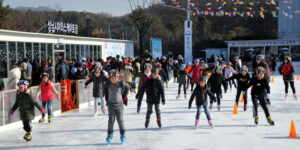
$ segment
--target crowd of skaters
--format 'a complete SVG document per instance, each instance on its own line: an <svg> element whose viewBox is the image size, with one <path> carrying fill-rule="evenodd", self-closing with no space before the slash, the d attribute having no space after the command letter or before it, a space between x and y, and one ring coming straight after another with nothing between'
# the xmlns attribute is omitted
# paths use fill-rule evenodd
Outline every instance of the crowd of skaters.
<svg viewBox="0 0 300 150"><path fill-rule="evenodd" d="M98 113L98 105L101 105L101 112L105 113L105 104L107 105L109 118L107 142L110 143L113 137L113 126L116 119L118 123L121 135L120 139L123 143L126 139L126 132L123 117L124 105L127 105L127 97L128 93L136 93L137 105L137 113L140 113L144 93L146 93L147 111L146 115L145 128L149 127L150 117L153 111L153 107L155 108L157 123L160 129L162 127L160 111L160 104L166 105L165 91L172 77L174 83L178 83L178 92L177 99L181 98L181 89L183 88L184 94L184 98L188 98L186 94L189 87L192 92L188 105L190 109L195 98L197 109L195 124L196 128L199 124L200 110L202 106L207 117L209 126L214 127L208 109L213 110L213 103L217 102L217 109L221 112L221 101L223 94L227 92L229 83L231 91L233 86L237 89L237 94L235 99L237 106L241 93L245 98L244 111L247 111L247 91L251 86L251 96L254 108L253 115L255 124L258 124L258 103L262 106L269 124L273 125L275 124L271 117L267 104L272 104L269 97L270 91L270 69L265 61L264 55L257 55L255 60L257 64L252 75L249 74L247 66L243 65L238 57L234 57L232 62L226 62L220 57L215 57L212 64L205 63L205 60L196 59L192 62L184 64L184 59L180 54L177 58L163 56L162 58L154 58L148 54L142 57L124 57L126 56L107 57L105 61L101 59L88 62L85 58L74 60L58 60L55 64L55 71L51 65L53 62L46 61L42 61L41 66L31 65L26 58L20 65L14 64L9 74L9 81L13 79L14 87L18 89L16 103L12 109L11 114L20 106L21 119L24 125L24 130L27 132L23 139L31 141L31 128L30 121L33 117L23 117L28 113L34 116L34 105L40 109L43 115L39 122L44 122L45 113L46 106L48 109L48 122L51 123L51 102L54 98L54 95L59 96L52 81L52 76L54 70L56 82L67 79L74 80L87 79L85 86L86 89L88 84L93 83L93 92L95 112L96 117ZM297 99L293 81L294 68L290 57L286 56L282 65L278 68L283 77L286 88L286 99L288 95L288 83L292 87L294 99ZM42 107L31 99L27 90L31 85L38 85L39 89L35 96L36 100L40 94L43 102ZM27 97L28 103L26 107L22 108L24 104L21 102L22 97ZM20 79L12 78L15 72L20 73ZM136 78L140 78L137 86ZM119 80L122 73L123 80ZM33 105L29 108L30 103ZM38 67L35 71L34 67Z"/></svg>

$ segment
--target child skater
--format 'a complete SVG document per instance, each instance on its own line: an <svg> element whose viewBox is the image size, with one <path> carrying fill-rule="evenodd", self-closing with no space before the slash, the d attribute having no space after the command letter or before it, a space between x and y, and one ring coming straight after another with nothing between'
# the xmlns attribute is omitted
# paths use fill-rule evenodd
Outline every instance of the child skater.
<svg viewBox="0 0 300 150"><path fill-rule="evenodd" d="M292 89L293 95L295 100L297 100L296 91L295 92L294 81L294 73L295 71L294 66L293 66L291 57L287 56L286 56L284 60L282 66L281 64L279 68L278 69L279 73L282 75L283 75L283 79L285 86L285 98L287 101L288 95L288 87L289 83Z"/></svg>
<svg viewBox="0 0 300 150"><path fill-rule="evenodd" d="M36 93L35 99L38 100L39 95L41 95L42 105L43 108L45 109L47 105L48 119L48 123L51 123L52 109L52 102L54 99L54 94L56 94L56 97L58 101L59 99L59 95L58 91L57 91L55 86L51 80L49 80L49 73L45 72L43 74L42 72L41 78L42 80ZM42 117L39 121L41 123L45 121L45 112L44 114L43 112Z"/></svg>
<svg viewBox="0 0 300 150"><path fill-rule="evenodd" d="M258 122L258 100L259 102L259 103L262 107L265 113L267 120L270 125L274 125L275 124L273 120L271 118L269 111L267 107L266 100L267 95L268 95L270 94L270 88L268 80L265 77L266 70L264 68L260 67L258 67L257 70L257 76L255 76L251 79L249 84L247 88L249 88L252 84L253 86L253 87L251 91L251 95L253 104L253 111L254 121L257 126ZM268 93L266 94L265 90Z"/></svg>
<svg viewBox="0 0 300 150"><path fill-rule="evenodd" d="M227 84L223 75L222 74L222 67L218 66L215 69L215 71L210 77L208 81L208 85L210 89L210 91L214 94L216 94L217 100L217 106L219 113L221 107L220 107L222 95L222 91L221 86L223 83L225 94L227 91ZM211 98L210 103L210 110L212 110L213 105L213 101Z"/></svg>
<svg viewBox="0 0 300 150"><path fill-rule="evenodd" d="M177 95L176 99L180 98L181 94L181 88L183 85L184 94L184 98L186 98L186 91L187 87L186 86L187 80L189 76L186 70L185 69L186 65L185 67L185 64L181 64L180 67L180 69L177 74L178 74L178 80L177 80L179 84L178 87L178 97Z"/></svg>
<svg viewBox="0 0 300 150"><path fill-rule="evenodd" d="M115 69L113 69L109 71L109 80L107 83L104 88L105 100L107 101L108 113L109 117L108 124L108 134L106 140L109 143L111 143L113 136L113 130L115 119L117 119L119 125L120 135L120 139L123 144L126 140L126 135L124 123L123 119L124 109L124 105L128 106L127 105L127 97L129 90L130 89L128 84L123 81L119 81L119 72Z"/></svg>
<svg viewBox="0 0 300 150"><path fill-rule="evenodd" d="M93 91L94 103L94 107L95 111L94 112L94 116L97 116L98 112L98 101L100 98L101 102L101 109L102 113L105 113L105 106L103 97L104 93L104 86L108 80L106 76L104 74L102 70L102 69L101 65L96 65L95 67L95 71L92 73L92 77L86 81L85 86L85 90L90 83L93 82Z"/></svg>
<svg viewBox="0 0 300 150"><path fill-rule="evenodd" d="M209 95L211 99L215 101L215 97L208 89L206 84L206 80L205 77L200 77L198 81L198 83L192 94L190 98L189 105L189 109L191 108L192 104L193 101L196 96L197 115L196 113L196 117L195 126L197 128L199 124L199 119L201 110L201 106L202 106L206 115L208 122L209 125L212 129L213 127L213 125L210 114L208 110L207 103L207 95Z"/></svg>
<svg viewBox="0 0 300 150"><path fill-rule="evenodd" d="M238 86L237 90L236 101L235 99L237 106L239 103L239 101L241 93L243 94L244 102L244 111L247 111L247 87L249 83L250 79L250 76L248 72L248 67L244 65L241 69L241 73L233 75L233 76L227 79L228 82L228 80L232 80L236 79L237 81Z"/></svg>
<svg viewBox="0 0 300 150"><path fill-rule="evenodd" d="M16 101L11 110L10 114L13 115L17 108L19 108L20 114L20 119L22 120L23 124L23 128L26 132L26 134L24 136L24 140L29 141L31 141L32 137L32 131L31 120L33 120L35 116L34 107L37 107L43 114L45 113L45 109L42 108L37 102L38 101L34 101L33 97L27 91L27 87L28 89L29 82L25 80L20 80L18 83L18 85L19 89L18 89L16 97Z"/></svg>
<svg viewBox="0 0 300 150"><path fill-rule="evenodd" d="M160 98L163 105L165 104L165 99L164 88L162 82L159 78L159 70L154 68L151 71L151 78L147 79L148 80L144 83L136 96L136 99L139 99L139 97L143 96L143 92L144 93L146 88L147 88L146 92L147 96L147 103L148 107L147 111L145 124L145 128L149 128L148 127L150 121L150 117L153 111L153 106L155 106L155 108L157 119L157 123L160 129L162 127L161 123L160 104Z"/></svg>
<svg viewBox="0 0 300 150"><path fill-rule="evenodd" d="M232 64L231 62L228 62L226 67L225 68L225 78L227 79L231 77L235 74L236 74L236 71L233 69ZM230 87L230 91L232 91L232 83L233 83L236 89L236 84L234 80L235 79L231 79L226 81L230 82L229 83Z"/></svg>

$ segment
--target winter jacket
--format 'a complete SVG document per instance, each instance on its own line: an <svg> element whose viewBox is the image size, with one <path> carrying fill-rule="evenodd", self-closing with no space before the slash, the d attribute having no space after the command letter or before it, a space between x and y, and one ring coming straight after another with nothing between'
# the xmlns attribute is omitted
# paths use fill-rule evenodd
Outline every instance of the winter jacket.
<svg viewBox="0 0 300 150"><path fill-rule="evenodd" d="M142 100L143 93L146 91L147 97L147 101L145 102L152 104L160 104L160 98L162 101L162 103L165 103L165 99L164 88L162 83L160 79L159 78L155 79L152 78L152 77L148 79L147 80L139 90L137 95L135 99Z"/></svg>
<svg viewBox="0 0 300 150"><path fill-rule="evenodd" d="M250 83L249 83L247 88L249 88L252 84L253 86L253 87L251 91L251 95L252 94L258 95L265 94L265 90L267 90L268 95L270 93L270 89L269 82L265 78L261 80L258 80L258 77L253 77L252 79L251 77Z"/></svg>
<svg viewBox="0 0 300 150"><path fill-rule="evenodd" d="M250 76L247 72L246 76L244 76L240 73L238 74L236 74L226 80L230 80L235 79L237 80L238 88L239 89L243 90L244 92L247 88L250 80Z"/></svg>
<svg viewBox="0 0 300 150"><path fill-rule="evenodd" d="M179 84L183 84L187 83L187 79L189 75L188 74L186 70L179 70L177 74L178 74L178 76L177 80Z"/></svg>
<svg viewBox="0 0 300 150"><path fill-rule="evenodd" d="M239 62L237 61L235 61L231 64L234 66L232 66L235 71L240 72L241 67Z"/></svg>
<svg viewBox="0 0 300 150"><path fill-rule="evenodd" d="M227 79L233 76L236 72L232 67L226 67L225 70L225 78Z"/></svg>
<svg viewBox="0 0 300 150"><path fill-rule="evenodd" d="M35 105L41 112L42 108L33 98L29 93L23 92L22 93L18 91L16 97L16 101L11 110L14 111L18 108L19 108L20 114L20 119L24 121L26 121L33 120L35 116L34 107Z"/></svg>
<svg viewBox="0 0 300 150"><path fill-rule="evenodd" d="M169 80L166 72L162 69L159 71L160 78L161 76L162 81L167 82L169 81L167 80Z"/></svg>
<svg viewBox="0 0 300 150"><path fill-rule="evenodd" d="M75 77L76 75L76 80L85 79L85 78L88 74L86 70L84 69L81 71L77 70L79 71L77 71Z"/></svg>
<svg viewBox="0 0 300 150"><path fill-rule="evenodd" d="M209 91L206 87L206 86L203 88L198 85L197 85L192 94L189 101L189 107L191 107L193 101L196 96L196 106L207 105L207 95L211 96L210 97L210 99L215 99L215 97L212 92Z"/></svg>
<svg viewBox="0 0 300 150"><path fill-rule="evenodd" d="M194 65L190 71L188 72L191 73L192 73L192 80L195 84L196 82L197 84L198 78L202 76L201 66L199 65Z"/></svg>
<svg viewBox="0 0 300 150"><path fill-rule="evenodd" d="M209 79L208 81L208 85L210 89L211 92L214 93L222 93L221 86L223 84L225 92L226 94L227 88L227 84L225 80L223 75L221 74L213 73Z"/></svg>
<svg viewBox="0 0 300 150"><path fill-rule="evenodd" d="M173 72L174 77L177 77L179 69L180 69L179 64L177 63L175 64L174 62L173 67L174 67Z"/></svg>
<svg viewBox="0 0 300 150"><path fill-rule="evenodd" d="M291 63L285 64L283 63L278 69L279 72L282 76L283 74L283 80L286 81L293 81L294 79L294 74L295 70L293 64Z"/></svg>
<svg viewBox="0 0 300 150"><path fill-rule="evenodd" d="M123 107L123 103L128 103L125 101L123 101L123 98L127 97L129 90L130 89L128 84L123 81L119 81L115 84L108 80L104 86L104 92L105 100L107 100L107 102L108 106L115 107Z"/></svg>
<svg viewBox="0 0 300 150"><path fill-rule="evenodd" d="M139 90L141 88L143 83L149 78L151 77L151 72L148 77L144 72L139 72L141 73L134 73L135 78L136 77L139 77L139 81L138 88Z"/></svg>
<svg viewBox="0 0 300 150"><path fill-rule="evenodd" d="M93 97L103 97L104 95L104 86L107 84L108 80L106 76L105 76L103 72L101 72L101 75L99 77L95 76L94 72L92 76L92 77L85 82L85 86L86 86L92 82L93 82Z"/></svg>
<svg viewBox="0 0 300 150"><path fill-rule="evenodd" d="M16 89L18 88L17 84L19 81L21 77L21 71L19 67L15 66L14 68L9 71L8 76L7 90L12 89Z"/></svg>
<svg viewBox="0 0 300 150"><path fill-rule="evenodd" d="M64 80L68 78L69 66L62 62L63 63L58 64L56 68L56 78L58 82L61 82L59 81Z"/></svg>
<svg viewBox="0 0 300 150"><path fill-rule="evenodd" d="M124 75L124 81L128 83L128 82L131 83L134 76L133 75L133 68L130 66L125 66L125 68L123 69L121 69L121 73L125 74Z"/></svg>

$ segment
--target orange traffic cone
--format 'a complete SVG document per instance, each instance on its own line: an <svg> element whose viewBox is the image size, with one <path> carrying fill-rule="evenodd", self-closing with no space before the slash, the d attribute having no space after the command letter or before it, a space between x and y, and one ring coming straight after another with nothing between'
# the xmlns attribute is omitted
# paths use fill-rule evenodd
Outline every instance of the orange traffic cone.
<svg viewBox="0 0 300 150"><path fill-rule="evenodd" d="M294 122L292 119L291 124L289 137L292 138L297 138L297 136L295 128Z"/></svg>
<svg viewBox="0 0 300 150"><path fill-rule="evenodd" d="M238 112L237 103L235 101L233 113L234 115L238 114Z"/></svg>
<svg viewBox="0 0 300 150"><path fill-rule="evenodd" d="M244 94L241 94L241 101L239 102L244 103Z"/></svg>
<svg viewBox="0 0 300 150"><path fill-rule="evenodd" d="M272 79L271 82L274 83L274 77L272 75Z"/></svg>
<svg viewBox="0 0 300 150"><path fill-rule="evenodd" d="M299 81L300 79L298 74L297 77L297 81Z"/></svg>

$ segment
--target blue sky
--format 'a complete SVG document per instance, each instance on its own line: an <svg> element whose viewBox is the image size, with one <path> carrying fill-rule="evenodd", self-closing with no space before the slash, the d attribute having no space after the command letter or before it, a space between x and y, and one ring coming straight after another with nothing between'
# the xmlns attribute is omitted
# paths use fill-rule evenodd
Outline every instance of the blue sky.
<svg viewBox="0 0 300 150"><path fill-rule="evenodd" d="M57 10L67 11L71 10L82 11L90 12L99 13L103 12L111 14L114 16L118 16L126 14L130 12L130 8L129 1L127 0L4 0L4 5L10 5L11 8L20 7L18 6L32 7L36 7L43 6L50 7Z"/></svg>

